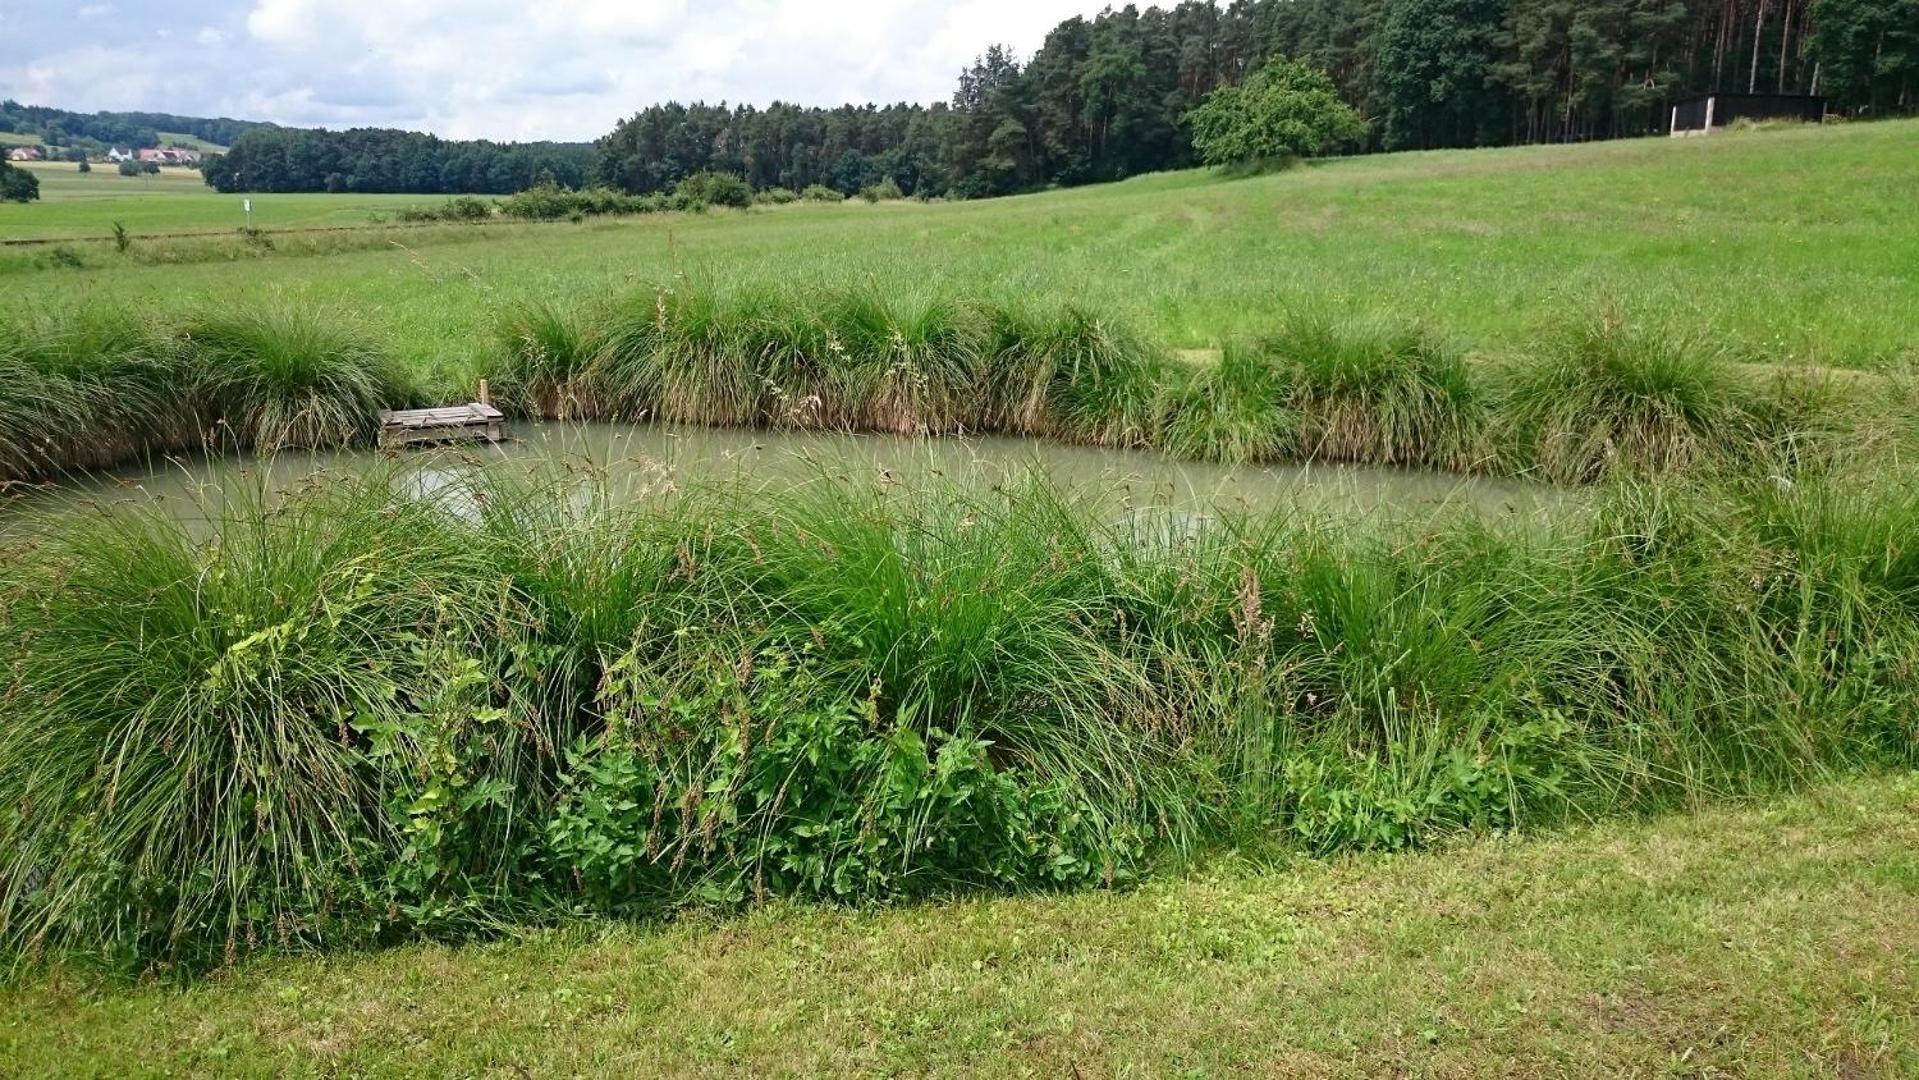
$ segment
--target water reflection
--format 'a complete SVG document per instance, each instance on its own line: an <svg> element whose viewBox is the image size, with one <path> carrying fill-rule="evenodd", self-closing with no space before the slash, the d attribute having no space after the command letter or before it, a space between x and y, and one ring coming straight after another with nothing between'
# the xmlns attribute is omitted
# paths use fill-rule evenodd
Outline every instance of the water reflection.
<svg viewBox="0 0 1919 1080"><path fill-rule="evenodd" d="M1411 470L1345 465L1230 466L1168 460L1154 453L1100 450L1005 437L915 439L902 437L607 424L516 426L508 443L405 451L397 459L396 480L412 496L440 500L457 512L471 512L471 480L481 469L555 478L591 478L614 498L635 499L690 484L717 481L778 488L831 476L905 485L940 478L989 484L1017 478L1036 468L1061 486L1100 491L1128 517L1144 507L1156 511L1136 518L1143 538L1166 544L1188 534L1208 510L1289 508L1348 513L1472 510L1495 515L1541 516L1559 508L1566 493L1545 485ZM54 506L69 502L157 500L185 519L217 513L227 499L295 489L330 474L390 467L387 455L366 450L177 459L74 480L33 491L24 501Z"/></svg>

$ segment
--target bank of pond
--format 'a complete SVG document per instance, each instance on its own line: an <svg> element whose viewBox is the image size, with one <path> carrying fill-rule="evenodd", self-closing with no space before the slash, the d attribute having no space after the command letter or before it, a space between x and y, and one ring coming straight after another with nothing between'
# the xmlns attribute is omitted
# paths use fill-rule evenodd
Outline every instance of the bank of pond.
<svg viewBox="0 0 1919 1080"><path fill-rule="evenodd" d="M1839 770L1913 766L1919 669L1919 497L1891 480L1614 481L1583 491L1573 512L1519 512L1471 498L1365 513L1288 498L1196 508L1112 486L999 468L967 476L860 467L768 482L402 461L368 468L224 477L182 513L184 495L25 501L8 515L0 593L0 943L12 957L203 968L260 948L363 946L421 935L459 938L591 914L637 917L786 896L858 904L989 889L1113 887L1224 845L1373 850L1792 786Z"/></svg>
<svg viewBox="0 0 1919 1080"><path fill-rule="evenodd" d="M1914 435L1915 382L1904 373L1781 369L1732 354L1723 343L1601 314L1547 331L1521 355L1477 359L1416 327L1309 312L1281 318L1268 334L1225 342L1214 354L1175 354L1111 319L1070 305L1018 304L864 289L718 288L683 280L621 296L519 306L502 314L494 341L477 342L471 368L432 380L397 363L355 317L288 303L155 314L107 306L60 312L0 311L0 480L20 481L206 445L263 450L361 445L372 440L380 409L464 400L484 377L509 413L522 418L691 424L764 430L1003 435L1225 463L1348 462L1587 484L1613 475L1730 469L1788 472L1809 457L1901 453Z"/></svg>
<svg viewBox="0 0 1919 1080"><path fill-rule="evenodd" d="M0 952L14 961L201 970L258 949L365 946L420 936L463 938L587 916L646 917L781 897L868 904L971 891L1115 887L1221 848L1384 849L1791 787L1838 771L1919 765L1919 508L1894 379L1865 395L1807 377L1758 379L1604 322L1576 331L1510 383L1419 337L1305 321L1202 361L1167 356L1086 315L818 294L802 303L667 290L604 305L513 314L485 370L521 420L510 443L396 456L362 451L373 410L411 394L373 349L310 311L94 325L94 340L4 337L7 361L41 382L0 382L16 476L149 456L151 464L16 486L0 517ZM112 453L77 435L106 415L124 435ZM56 406L73 426L21 427Z"/></svg>

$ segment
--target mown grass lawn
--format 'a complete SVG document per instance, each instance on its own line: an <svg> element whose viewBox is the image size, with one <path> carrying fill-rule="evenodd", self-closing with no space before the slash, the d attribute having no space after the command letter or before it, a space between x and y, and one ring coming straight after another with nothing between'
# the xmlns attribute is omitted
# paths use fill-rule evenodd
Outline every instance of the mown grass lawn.
<svg viewBox="0 0 1919 1080"><path fill-rule="evenodd" d="M1603 310L1731 343L1766 362L1880 368L1919 351L1919 219L1910 209L1919 185L1919 120L1668 140L1382 155L1321 162L1278 175L1229 182L1201 172L1154 175L1115 184L970 203L803 206L523 227L460 228L377 239L378 249L301 257L279 252L176 265L106 264L87 269L10 270L3 280L19 301L59 307L89 300L177 307L218 296L222 304L281 297L350 309L389 335L400 354L439 369L466 363L507 309L526 299L560 300L649 286L685 273L724 287L764 284L871 285L887 293L936 291L992 299L1070 300L1153 333L1175 348L1213 349L1230 336L1267 331L1289 307L1344 314L1380 313L1433 326L1471 349L1509 353L1547 329ZM106 235L114 211L61 199L0 210L0 236L59 220ZM260 196L256 209L283 203L364 219L370 196ZM217 204L221 222L237 215L237 198L201 191L153 201L186 218Z"/></svg>
<svg viewBox="0 0 1919 1080"><path fill-rule="evenodd" d="M1483 841L1445 851L1255 868L1231 863L1128 893L976 900L864 913L777 908L737 919L688 918L664 929L589 927L463 950L419 945L371 955L257 961L187 987L118 984L77 976L42 978L0 993L0 1058L12 1074L253 1073L480 1075L867 1073L1010 1075L1914 1075L1919 1062L1919 776L1846 781L1804 794L1537 839Z"/></svg>

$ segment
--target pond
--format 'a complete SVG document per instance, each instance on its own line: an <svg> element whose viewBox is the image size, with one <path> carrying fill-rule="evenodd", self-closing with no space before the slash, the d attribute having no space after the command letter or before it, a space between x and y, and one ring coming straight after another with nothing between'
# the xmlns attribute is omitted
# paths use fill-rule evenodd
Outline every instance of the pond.
<svg viewBox="0 0 1919 1080"><path fill-rule="evenodd" d="M1122 506L1156 505L1184 511L1295 508L1338 513L1432 513L1465 508L1496 515L1547 516L1567 499L1563 490L1529 482L1390 468L1325 464L1237 466L1170 460L1155 453L1102 450L1007 437L929 438L613 424L524 424L513 426L509 441L387 453L368 451L284 452L265 458L246 454L174 458L72 479L25 491L18 504L46 508L84 502L157 500L182 517L203 517L231 491L285 490L323 474L360 472L399 463L398 476L420 493L452 489L481 468L596 476L617 496L639 497L671 485L726 481L778 487L830 476L908 484L934 479L996 484L1037 470L1062 486L1099 491Z"/></svg>

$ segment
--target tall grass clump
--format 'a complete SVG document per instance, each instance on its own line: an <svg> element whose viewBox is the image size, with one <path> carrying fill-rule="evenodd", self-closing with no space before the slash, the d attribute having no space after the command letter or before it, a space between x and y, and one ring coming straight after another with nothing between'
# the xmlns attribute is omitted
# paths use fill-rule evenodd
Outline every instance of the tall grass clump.
<svg viewBox="0 0 1919 1080"><path fill-rule="evenodd" d="M1725 348L1699 336L1680 336L1606 317L1568 327L1543 339L1536 353L1512 362L1502 376L1503 388L1498 407L1509 467L1560 482L1587 483L1615 473L1655 474L1734 465L1753 450L1757 397L1750 383L1737 376Z"/></svg>
<svg viewBox="0 0 1919 1080"><path fill-rule="evenodd" d="M822 317L834 342L839 343L855 370L859 399L856 407L867 428L891 433L920 435L950 433L962 428L974 405L972 394L978 383L984 345L981 322L975 310L949 300L908 297L890 302L869 288L834 295L821 305Z"/></svg>
<svg viewBox="0 0 1919 1080"><path fill-rule="evenodd" d="M1100 316L1074 304L1049 309L1008 306L993 312L987 374L981 397L986 429L1115 447L1150 446L1159 425L1160 396L1170 365L1164 351L1123 324Z"/></svg>
<svg viewBox="0 0 1919 1080"><path fill-rule="evenodd" d="M652 578L625 649L602 653L595 721L569 755L568 789L552 826L556 852L600 907L630 911L699 894L731 903L769 894L876 900L986 884L1009 887L1097 882L1135 873L1148 837L1190 842L1192 826L1152 729L1151 691L1090 629L1078 539L1056 530L1079 522L1054 499L941 497L819 482L781 493L723 493L655 538L642 565Z"/></svg>
<svg viewBox="0 0 1919 1080"><path fill-rule="evenodd" d="M1491 371L1475 371L1456 350L1412 327L1296 313L1266 335L1227 342L1219 361L1184 361L1128 327L1083 308L962 299L938 292L751 286L723 289L683 277L620 299L524 303L506 312L483 368L507 409L532 417L919 434L999 433L1229 462L1306 460L1497 472L1586 484L1610 477L1727 469L1781 475L1866 453L1901 454L1914 438L1909 375L1898 371L1843 380L1829 372L1777 372L1733 364L1723 347L1603 318L1546 337L1534 352ZM173 326L118 309L9 319L20 324L0 350L0 470L15 479L195 445L273 448L349 445L372 435L379 411L420 397L411 380L359 326L335 313L281 303L232 311L202 311Z"/></svg>
<svg viewBox="0 0 1919 1080"><path fill-rule="evenodd" d="M930 729L970 732L990 740L1000 754L1100 791L1108 819L1123 820L1129 803L1159 791L1150 772L1157 697L1095 629L1108 610L1101 571L1101 538L1086 504L1040 480L1029 480L1001 494L976 494L949 486L931 493L900 491L869 483L816 482L775 500L756 499L739 508L751 522L739 571L777 608L791 635L805 635L846 690L875 692L888 710ZM1185 818L1176 804L1159 806L1168 822Z"/></svg>
<svg viewBox="0 0 1919 1080"><path fill-rule="evenodd" d="M683 281L630 297L619 304L608 330L607 391L614 415L632 418L648 417L670 422L728 426L751 426L760 417L763 386L742 343L740 312L716 291Z"/></svg>
<svg viewBox="0 0 1919 1080"><path fill-rule="evenodd" d="M601 308L562 310L540 305L515 311L501 331L497 381L515 389L522 406L542 416L615 417L722 426L769 426L924 435L976 432L1006 432L1139 448L1154 441L1165 360L1162 352L1128 330L1076 308L1023 309L916 293L889 297L871 286L845 289L746 289L728 293L681 279Z"/></svg>
<svg viewBox="0 0 1919 1080"><path fill-rule="evenodd" d="M1175 457L1243 464L1280 460L1290 452L1299 418L1287 406L1288 386L1284 373L1264 352L1233 344L1224 349L1218 363L1190 368L1171 397L1157 445Z"/></svg>
<svg viewBox="0 0 1919 1080"><path fill-rule="evenodd" d="M496 333L496 348L487 369L488 378L500 400L522 414L564 420L596 420L608 406L602 386L606 348L604 320L593 309L534 299L509 310L502 319Z"/></svg>
<svg viewBox="0 0 1919 1080"><path fill-rule="evenodd" d="M1256 339L1248 347L1276 367L1285 386L1285 411L1295 418L1291 451L1299 459L1421 466L1465 471L1479 464L1484 405L1459 353L1417 329L1373 321L1341 322L1324 315L1293 314L1272 333Z"/></svg>
<svg viewBox="0 0 1919 1080"><path fill-rule="evenodd" d="M1909 372L1896 367L1885 372L1848 373L1816 368L1771 368L1753 365L1739 371L1749 381L1751 442L1745 463L1747 473L1788 477L1804 472L1818 476L1851 463L1870 461L1881 467L1909 462L1912 449L1919 444L1919 400Z"/></svg>
<svg viewBox="0 0 1919 1080"><path fill-rule="evenodd" d="M17 328L11 325L0 326L0 385L7 388L0 396L0 482L21 480L42 470L50 458L49 450L82 424L87 414L82 389L71 381L43 371L23 346Z"/></svg>
<svg viewBox="0 0 1919 1080"><path fill-rule="evenodd" d="M24 312L0 320L0 479L25 479L63 470L111 464L147 450L185 446L196 437L199 417L185 370L171 342L142 312L92 304L69 312Z"/></svg>
<svg viewBox="0 0 1919 1080"><path fill-rule="evenodd" d="M194 375L196 394L242 445L265 450L344 445L371 439L380 409L404 404L411 395L403 371L372 340L340 315L309 308L276 304L225 311L205 310L186 322L180 336Z"/></svg>
<svg viewBox="0 0 1919 1080"><path fill-rule="evenodd" d="M773 489L667 485L617 499L592 474L572 470L522 481L489 470L423 501L400 476L328 483L184 524L153 509L121 508L50 520L10 536L0 571L0 940L12 954L81 953L119 964L214 963L253 947L481 933L504 922L599 911L637 916L786 895L863 903L962 890L1079 887L1124 880L1210 844L1289 844L1320 852L1416 846L1472 830L1517 828L1790 786L1842 769L1914 763L1913 697L1919 690L1919 508L1902 476L1859 479L1808 470L1794 483L1609 480L1582 511L1556 520L1312 516L1296 509L1207 511L1175 519L1034 479L983 485L962 476L909 487L822 477Z"/></svg>
<svg viewBox="0 0 1919 1080"><path fill-rule="evenodd" d="M111 962L166 957L211 962L260 945L372 939L382 923L408 921L387 905L418 901L438 871L429 834L438 800L475 798L463 759L452 768L452 725L486 725L486 691L467 676L476 649L472 585L486 573L446 540L445 518L427 506L393 501L370 488L349 486L273 508L251 499L200 533L156 508L96 510L41 526L29 556L8 561L0 590L6 608L7 706L0 732L6 861L0 884L0 938L19 951L69 950Z"/></svg>
<svg viewBox="0 0 1919 1080"><path fill-rule="evenodd" d="M1294 315L1267 336L1227 343L1217 364L1197 366L1169 394L1160 446L1177 456L1243 463L1286 459L1432 467L1467 471L1481 465L1479 449L1486 409L1460 355L1413 329L1373 323L1350 325L1316 315Z"/></svg>
<svg viewBox="0 0 1919 1080"><path fill-rule="evenodd" d="M742 346L752 358L762 389L762 422L773 428L856 430L864 426L869 374L858 360L857 345L849 345L847 327L834 318L817 302L802 302L799 294L758 292L744 311ZM844 306L854 309L856 302L848 300Z"/></svg>

